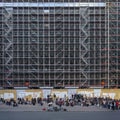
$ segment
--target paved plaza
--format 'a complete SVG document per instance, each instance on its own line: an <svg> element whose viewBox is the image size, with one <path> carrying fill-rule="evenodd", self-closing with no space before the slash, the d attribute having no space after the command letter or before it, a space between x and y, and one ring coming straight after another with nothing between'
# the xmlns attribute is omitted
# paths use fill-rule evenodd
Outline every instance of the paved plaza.
<svg viewBox="0 0 120 120"><path fill-rule="evenodd" d="M0 104L0 111L47 111L48 106L49 105L45 104L42 106L38 104L34 105L18 105L18 107L9 106L4 104ZM75 106L71 107L73 106L66 106L68 107L65 106L61 107L67 110L67 112L72 111L70 112L77 111L75 112L82 111L80 112L89 111L95 111L93 112L100 111L113 111L105 108L104 108L96 106L87 106L89 107L83 106L77 106L79 105Z"/></svg>
<svg viewBox="0 0 120 120"><path fill-rule="evenodd" d="M96 106L82 107L84 106L73 106L75 107L67 106L69 107L63 106L63 108L67 109L67 111L51 112L45 111L42 109L46 108L47 110L48 106L49 105L45 104L42 106L38 104L34 105L18 105L18 107L9 106L4 104L0 104L0 120L115 120L113 119L118 120L120 119L120 114L119 116L120 110L116 110L114 111L104 108L103 108Z"/></svg>

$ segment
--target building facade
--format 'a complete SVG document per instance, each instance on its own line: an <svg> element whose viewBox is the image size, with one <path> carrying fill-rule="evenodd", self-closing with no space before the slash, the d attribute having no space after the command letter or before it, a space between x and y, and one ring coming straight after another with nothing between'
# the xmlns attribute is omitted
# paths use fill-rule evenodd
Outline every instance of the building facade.
<svg viewBox="0 0 120 120"><path fill-rule="evenodd" d="M107 88L120 86L120 19L120 4L119 0L2 0L0 3L0 87L23 87L27 86L48 87L60 86L69 87L107 87Z"/></svg>

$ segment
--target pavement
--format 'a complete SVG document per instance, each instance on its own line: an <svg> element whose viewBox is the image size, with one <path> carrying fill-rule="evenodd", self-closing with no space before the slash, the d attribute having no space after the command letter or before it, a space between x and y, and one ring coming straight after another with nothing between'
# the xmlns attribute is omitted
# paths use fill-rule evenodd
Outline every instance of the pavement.
<svg viewBox="0 0 120 120"><path fill-rule="evenodd" d="M25 112L27 111L20 112L16 111L18 112L10 111L12 112L0 112L0 120L120 120L120 113L119 111L111 112L112 111L108 112L101 111L99 112L37 112L39 111L33 112Z"/></svg>
<svg viewBox="0 0 120 120"><path fill-rule="evenodd" d="M3 111L46 111L48 109L48 105L46 104L45 104L42 106L38 104L34 105L18 105L18 107L9 106L4 104L0 104L0 112ZM87 111L85 112L91 112L106 111L113 111L111 110L97 106L90 106L86 107L84 106L80 106L76 105L76 106L71 107L73 106L62 106L62 108L68 110L66 111L75 112L80 112L78 111L83 112ZM119 111L120 111L120 110L116 110Z"/></svg>
<svg viewBox="0 0 120 120"><path fill-rule="evenodd" d="M72 106L65 107L67 106L63 106L63 108L67 109L67 112L60 111L58 112L52 111L54 112L47 112L42 109L46 108L47 110L48 106L49 105L45 104L42 106L38 104L34 105L36 106L30 105L18 105L18 107L9 106L4 104L0 104L0 120L115 120L113 119L118 120L120 119L120 110L114 110L116 111L109 110L105 108L102 108L98 106L87 106L89 107L78 106L70 107Z"/></svg>

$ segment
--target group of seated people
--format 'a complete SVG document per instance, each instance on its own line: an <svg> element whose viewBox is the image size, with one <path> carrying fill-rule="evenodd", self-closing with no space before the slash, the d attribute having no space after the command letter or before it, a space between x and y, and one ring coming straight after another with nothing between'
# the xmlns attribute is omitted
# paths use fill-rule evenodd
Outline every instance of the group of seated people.
<svg viewBox="0 0 120 120"><path fill-rule="evenodd" d="M38 104L42 106L44 105L44 103L48 104L49 106L49 103L53 103L60 107L64 106L68 107L66 106L70 106L74 107L76 105L82 106L86 106L86 107L95 105L96 106L102 107L108 109L115 110L119 110L120 108L120 100L117 100L109 98L105 97L107 98L98 97L100 98L96 97L89 97L78 94L76 94L72 95L70 98L64 97L66 98L60 98L56 97L56 96L55 94L52 98L51 95L48 95L47 98L41 99L43 98L38 97L40 98L33 98L30 100L27 99L29 98L19 98L16 100L13 99L5 100L2 98L0 98L0 101L5 104L11 106L11 105L15 107L19 105L34 105Z"/></svg>
<svg viewBox="0 0 120 120"><path fill-rule="evenodd" d="M5 104L9 106L13 105L11 106L16 107L18 106L18 103L13 99L4 100L3 98L0 98L0 101Z"/></svg>

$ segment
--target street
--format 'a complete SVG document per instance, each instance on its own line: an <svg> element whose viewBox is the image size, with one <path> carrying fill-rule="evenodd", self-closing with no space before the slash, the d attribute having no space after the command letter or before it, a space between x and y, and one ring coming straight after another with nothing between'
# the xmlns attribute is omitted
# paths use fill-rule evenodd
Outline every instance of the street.
<svg viewBox="0 0 120 120"><path fill-rule="evenodd" d="M101 111L97 112L22 112L18 111L20 112L0 112L0 119L3 120L118 120L120 119L120 115L119 111L99 112Z"/></svg>

